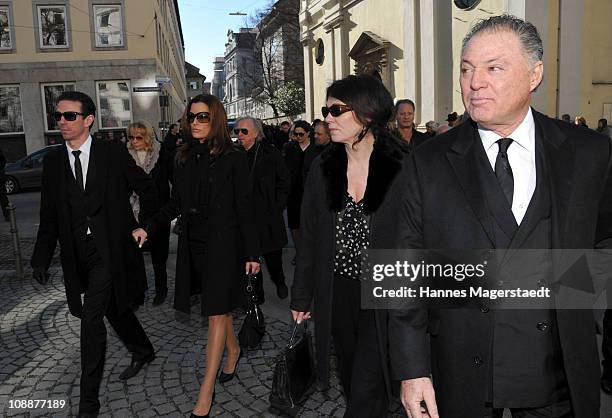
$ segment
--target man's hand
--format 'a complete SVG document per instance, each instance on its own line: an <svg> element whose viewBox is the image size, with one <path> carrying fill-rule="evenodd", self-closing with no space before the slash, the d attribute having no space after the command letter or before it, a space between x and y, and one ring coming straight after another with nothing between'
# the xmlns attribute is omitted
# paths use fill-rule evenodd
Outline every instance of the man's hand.
<svg viewBox="0 0 612 418"><path fill-rule="evenodd" d="M291 310L293 318L293 320L298 322L297 323L299 324L304 321L311 318L311 313L309 312L303 312L299 311Z"/></svg>
<svg viewBox="0 0 612 418"><path fill-rule="evenodd" d="M260 265L258 262L248 261L245 266L246 274L253 274L253 275L257 274L260 270Z"/></svg>
<svg viewBox="0 0 612 418"><path fill-rule="evenodd" d="M432 381L429 377L422 377L413 379L405 380L401 382L400 398L409 418L439 418Z"/></svg>
<svg viewBox="0 0 612 418"><path fill-rule="evenodd" d="M41 267L33 267L33 277L38 283L42 285L46 285L50 277L49 273L47 272L45 268Z"/></svg>
<svg viewBox="0 0 612 418"><path fill-rule="evenodd" d="M132 231L132 235L137 244L138 244L139 248L142 248L147 239L148 234L147 233L144 229L140 228L136 229L137 230Z"/></svg>

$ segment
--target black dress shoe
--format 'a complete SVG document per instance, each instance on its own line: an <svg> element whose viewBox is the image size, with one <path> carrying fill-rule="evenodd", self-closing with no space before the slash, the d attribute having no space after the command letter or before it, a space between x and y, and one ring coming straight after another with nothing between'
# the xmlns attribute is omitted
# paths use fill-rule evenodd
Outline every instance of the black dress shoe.
<svg viewBox="0 0 612 418"><path fill-rule="evenodd" d="M288 296L288 288L284 282L279 285L276 287L277 295L280 299L286 299Z"/></svg>
<svg viewBox="0 0 612 418"><path fill-rule="evenodd" d="M161 291L163 292L156 293L156 294L153 301L153 306L158 306L162 304L165 300L167 296L167 291Z"/></svg>
<svg viewBox="0 0 612 418"><path fill-rule="evenodd" d="M605 394L606 393L608 395L612 395L612 376L604 374L601 378L600 383L601 388Z"/></svg>
<svg viewBox="0 0 612 418"><path fill-rule="evenodd" d="M155 359L155 355L153 352L151 355L141 360L136 360L132 359L131 364L120 374L119 379L122 380L126 380L131 378L135 376L142 368L145 364L149 363Z"/></svg>
<svg viewBox="0 0 612 418"><path fill-rule="evenodd" d="M238 365L243 355L243 350L241 349L240 353L235 365L234 372L227 374L229 373L224 373L222 369L218 379L219 383L225 383L231 381L237 374Z"/></svg>
<svg viewBox="0 0 612 418"><path fill-rule="evenodd" d="M210 418L210 413L212 410L216 393L214 390L209 411L206 415L197 415L192 412L190 415L190 418Z"/></svg>

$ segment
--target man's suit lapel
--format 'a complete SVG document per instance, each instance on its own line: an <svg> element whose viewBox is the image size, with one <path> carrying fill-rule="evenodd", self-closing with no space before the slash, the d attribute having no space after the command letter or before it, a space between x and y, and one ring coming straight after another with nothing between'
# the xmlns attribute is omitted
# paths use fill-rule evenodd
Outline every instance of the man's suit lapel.
<svg viewBox="0 0 612 418"><path fill-rule="evenodd" d="M91 146L88 166L87 179L85 187L85 192L88 199L88 205L89 213L95 213L102 204L106 186L106 181L103 181L106 177L108 166L108 158L107 151L108 147L104 147L100 141L94 139Z"/></svg>
<svg viewBox="0 0 612 418"><path fill-rule="evenodd" d="M58 160L58 165L64 169L60 169L56 172L61 173L57 178L57 190L59 198L58 201L62 208L62 213L69 214L68 202L67 187L66 183L68 178L67 176L74 178L70 165L67 151L64 147Z"/></svg>
<svg viewBox="0 0 612 418"><path fill-rule="evenodd" d="M475 146L474 128L471 119L456 128L460 131L456 135L455 140L447 154L447 158L456 175L456 179L460 184L467 200L482 226L492 245L496 242L490 223L491 221L480 182L476 165L477 157Z"/></svg>
<svg viewBox="0 0 612 418"><path fill-rule="evenodd" d="M565 232L568 227L567 220L572 218L568 213L571 207L570 203L572 199L573 187L575 173L575 151L571 141L566 141L567 135L555 125L549 121L547 117L533 110L537 131L541 132L544 164L549 179L552 211L552 240L553 248L564 248L562 237L566 236Z"/></svg>

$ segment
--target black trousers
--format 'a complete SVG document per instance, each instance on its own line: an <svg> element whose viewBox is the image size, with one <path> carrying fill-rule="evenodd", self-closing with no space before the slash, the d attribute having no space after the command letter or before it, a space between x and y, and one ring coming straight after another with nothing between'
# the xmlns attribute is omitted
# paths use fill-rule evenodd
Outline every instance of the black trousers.
<svg viewBox="0 0 612 418"><path fill-rule="evenodd" d="M544 407L532 408L510 408L511 414L513 418L571 418L574 416L570 400L565 400ZM489 408L485 413L484 418L502 418L504 409L500 408Z"/></svg>
<svg viewBox="0 0 612 418"><path fill-rule="evenodd" d="M335 351L337 356L341 382L347 402L345 417L368 417L377 418L387 416L388 402L377 333L375 321L374 310L361 310L360 281L339 277L334 277L333 291L332 324L332 334Z"/></svg>
<svg viewBox="0 0 612 418"><path fill-rule="evenodd" d="M154 271L155 281L155 286L156 294L167 292L167 262L169 250L170 224L169 222L167 223L158 223L156 231L149 248Z"/></svg>
<svg viewBox="0 0 612 418"><path fill-rule="evenodd" d="M132 354L134 360L141 360L152 354L154 350L151 343L134 313L128 310L119 315L117 310L111 276L108 269L98 253L93 239L86 239L75 243L79 268L87 278L87 286L85 292L81 320L81 360L80 403L79 408L80 412L97 412L100 407L98 396L104 368L107 336L104 320L105 316L121 340Z"/></svg>
<svg viewBox="0 0 612 418"><path fill-rule="evenodd" d="M283 268L282 253L282 248L274 251L268 252L262 255L270 276L270 278L277 287L285 283L285 277ZM261 269L260 271L256 276L256 292L259 300L261 304L265 299L263 284L263 274Z"/></svg>

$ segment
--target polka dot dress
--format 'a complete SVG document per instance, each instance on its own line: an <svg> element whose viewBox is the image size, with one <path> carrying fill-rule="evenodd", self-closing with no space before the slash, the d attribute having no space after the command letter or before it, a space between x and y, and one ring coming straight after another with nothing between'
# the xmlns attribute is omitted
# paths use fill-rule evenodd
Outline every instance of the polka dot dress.
<svg viewBox="0 0 612 418"><path fill-rule="evenodd" d="M334 263L334 273L341 276L358 280L361 279L362 251L370 246L368 217L365 213L363 200L357 204L347 193L345 209L337 213L336 221L336 249Z"/></svg>

